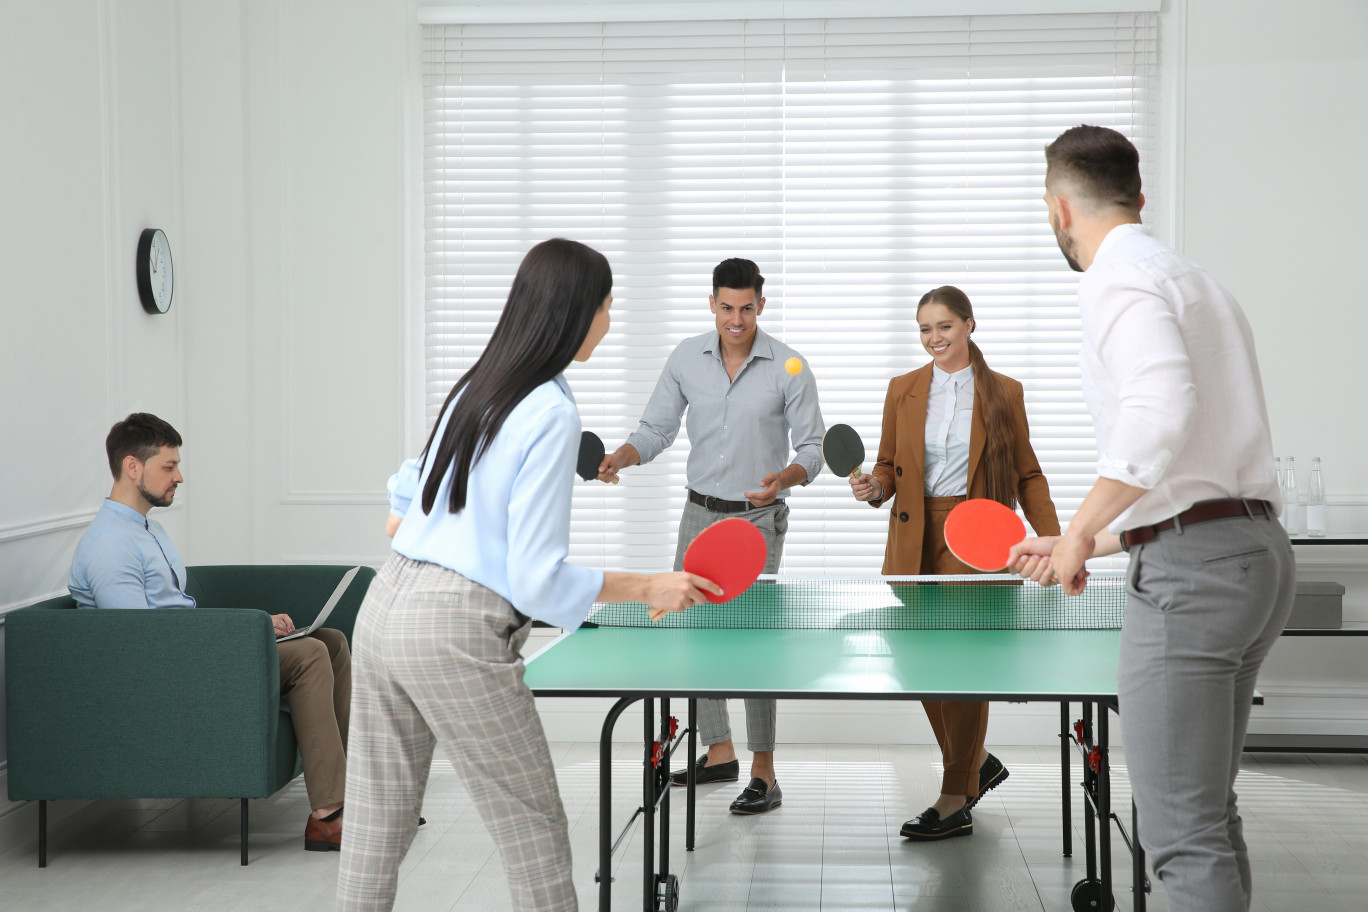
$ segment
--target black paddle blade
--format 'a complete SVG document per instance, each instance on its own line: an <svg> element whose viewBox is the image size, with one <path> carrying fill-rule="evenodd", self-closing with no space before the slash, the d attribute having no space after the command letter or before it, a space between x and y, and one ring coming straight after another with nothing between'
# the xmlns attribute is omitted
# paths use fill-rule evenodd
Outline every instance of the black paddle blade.
<svg viewBox="0 0 1368 912"><path fill-rule="evenodd" d="M599 468L605 456L605 447L600 437L592 431L583 431L578 452L576 472L584 480L588 481L597 477Z"/></svg>
<svg viewBox="0 0 1368 912"><path fill-rule="evenodd" d="M822 441L822 454L825 462L831 471L838 477L849 477L861 466L865 458L865 447L859 435L850 425L836 424L827 429Z"/></svg>

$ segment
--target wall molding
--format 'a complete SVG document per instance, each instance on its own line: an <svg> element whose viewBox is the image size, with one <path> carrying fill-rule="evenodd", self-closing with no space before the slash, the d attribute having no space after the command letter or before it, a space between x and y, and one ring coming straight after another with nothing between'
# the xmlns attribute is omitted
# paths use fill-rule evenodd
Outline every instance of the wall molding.
<svg viewBox="0 0 1368 912"><path fill-rule="evenodd" d="M0 544L35 537L82 528L89 525L99 511L95 509L76 512L31 522L0 527Z"/></svg>

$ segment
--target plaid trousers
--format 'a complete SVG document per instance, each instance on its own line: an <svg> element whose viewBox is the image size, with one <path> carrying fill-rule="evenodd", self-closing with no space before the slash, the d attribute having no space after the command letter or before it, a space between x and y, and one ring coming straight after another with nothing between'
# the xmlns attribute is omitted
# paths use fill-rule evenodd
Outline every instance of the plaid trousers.
<svg viewBox="0 0 1368 912"><path fill-rule="evenodd" d="M353 665L353 694L337 909L346 912L391 910L395 899L398 869L414 837L434 749L439 740L449 754L501 856L515 910L546 912L577 909L567 822L543 728L525 683L521 654L531 623L497 594L445 568L393 554L368 589L355 626Z"/></svg>
<svg viewBox="0 0 1368 912"><path fill-rule="evenodd" d="M685 551L694 538L715 522L738 516L751 522L761 531L767 545L767 558L763 573L772 574L777 572L782 556L785 536L788 526L789 507L783 499L768 506L737 514L714 513L687 499L680 521L674 570L682 570ZM774 751L777 711L776 701L771 699L746 699L747 748L752 751ZM699 698L697 702L697 726L700 740L705 745L713 745L733 738L726 699Z"/></svg>

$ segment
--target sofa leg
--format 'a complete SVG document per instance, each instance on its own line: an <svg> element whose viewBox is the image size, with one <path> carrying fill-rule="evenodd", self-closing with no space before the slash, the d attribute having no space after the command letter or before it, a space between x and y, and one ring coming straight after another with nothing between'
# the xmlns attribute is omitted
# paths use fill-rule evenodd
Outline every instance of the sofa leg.
<svg viewBox="0 0 1368 912"><path fill-rule="evenodd" d="M241 861L241 866L247 866L248 862L248 798L240 798L241 808L241 829L240 833Z"/></svg>
<svg viewBox="0 0 1368 912"><path fill-rule="evenodd" d="M38 831L39 841L39 867L44 869L47 865L47 801L40 799L38 808L39 820Z"/></svg>

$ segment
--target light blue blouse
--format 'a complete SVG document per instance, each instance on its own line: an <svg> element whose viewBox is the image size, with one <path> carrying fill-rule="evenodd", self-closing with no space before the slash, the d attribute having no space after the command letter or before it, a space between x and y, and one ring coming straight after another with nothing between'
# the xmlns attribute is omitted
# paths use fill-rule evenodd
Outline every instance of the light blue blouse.
<svg viewBox="0 0 1368 912"><path fill-rule="evenodd" d="M186 573L184 563L163 527L131 507L106 498L100 510L77 544L69 577L69 590L81 608L143 609L151 608L194 608L197 602L184 592Z"/></svg>
<svg viewBox="0 0 1368 912"><path fill-rule="evenodd" d="M451 472L443 478L431 514L423 513L421 497L432 461L420 469L419 460L407 460L388 484L392 514L404 518L391 547L408 558L444 566L504 597L521 613L558 627L576 628L584 621L605 580L603 571L567 563L571 498L581 424L573 394L562 374L536 388L515 407L487 450L476 459L468 479L466 505L458 515L448 512ZM434 441L442 438L451 408L443 414Z"/></svg>

